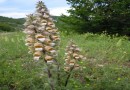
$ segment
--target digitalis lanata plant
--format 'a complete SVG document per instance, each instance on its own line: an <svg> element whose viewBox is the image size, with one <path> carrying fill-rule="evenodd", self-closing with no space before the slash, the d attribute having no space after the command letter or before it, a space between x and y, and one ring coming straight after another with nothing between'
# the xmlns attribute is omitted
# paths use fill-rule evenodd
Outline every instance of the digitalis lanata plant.
<svg viewBox="0 0 130 90"><path fill-rule="evenodd" d="M33 14L31 14L27 16L25 24L24 23L25 28L24 33L26 33L27 34L26 43L25 45L27 45L29 49L29 53L32 53L34 58L34 61L44 60L45 63L47 67L47 71L50 82L51 89L54 90L54 86L52 80L50 79L52 76L51 72L52 73L50 68L52 67L50 66L54 66L49 64L53 64L58 65L57 60L56 62L57 53L57 49L59 45L60 39L58 29L56 28L52 18L51 17L48 10L42 1L39 1L37 4L36 8L36 12Z"/></svg>
<svg viewBox="0 0 130 90"><path fill-rule="evenodd" d="M80 49L74 42L70 41L69 45L66 47L65 60L65 65L64 70L66 71L77 70L81 68L81 67L78 63L81 61L86 59L87 58L83 56L80 51L82 51Z"/></svg>
<svg viewBox="0 0 130 90"><path fill-rule="evenodd" d="M47 9L43 2L39 1L37 5L35 14L31 15L28 16L26 21L24 25L25 25L25 29L24 31L27 35L26 44L29 48L29 53L33 53L34 59L36 61L38 61L42 56L43 54L44 56L44 58L47 63L51 63L55 62L56 59L54 58L58 55L57 54L56 48L60 45L59 44L60 39L58 29L56 28L52 18L51 17L48 10Z"/></svg>
<svg viewBox="0 0 130 90"><path fill-rule="evenodd" d="M62 72L59 66L60 65L58 61L56 60L58 55L58 49L60 42L60 38L58 30L55 26L55 25L52 18L51 17L48 10L42 1L39 1L37 4L36 8L36 12L27 16L26 21L24 24L25 27L24 32L26 35L26 41L25 39L26 44L24 45L28 46L29 51L28 53L33 55L33 57L34 61L42 63L39 61L44 61L44 65L41 67L45 68L45 72L46 72L48 78L48 82L50 86L51 90L55 90L55 88L61 86L65 86L66 88L70 75L66 77L68 78L66 79L61 81L61 78L63 78L60 72ZM84 59L84 56L80 54L80 50L72 41L69 46L67 46L65 58L65 66L64 70L67 72L71 72L73 70L80 70L81 66L77 62ZM46 77L45 80L46 82Z"/></svg>
<svg viewBox="0 0 130 90"><path fill-rule="evenodd" d="M71 73L74 69L74 71L77 70L82 70L82 66L79 65L81 61L86 60L86 57L85 56L81 54L81 49L72 41L70 41L68 46L66 48L65 58L65 62L64 65L65 63L64 67L64 71L66 71L68 75L67 76L65 83L65 86L67 86L69 79L71 75Z"/></svg>

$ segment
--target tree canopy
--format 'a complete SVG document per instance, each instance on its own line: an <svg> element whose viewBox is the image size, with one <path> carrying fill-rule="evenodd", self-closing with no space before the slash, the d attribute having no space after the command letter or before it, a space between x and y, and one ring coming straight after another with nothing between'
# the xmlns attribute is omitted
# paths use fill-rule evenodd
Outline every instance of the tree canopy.
<svg viewBox="0 0 130 90"><path fill-rule="evenodd" d="M72 9L68 10L69 16L62 15L60 19L62 21L61 25L64 26L64 29L74 31L81 33L91 32L96 33L100 33L104 31L106 31L110 34L113 34L118 33L122 35L123 34L129 34L130 32L130 0L67 0L68 4L72 7L70 8Z"/></svg>

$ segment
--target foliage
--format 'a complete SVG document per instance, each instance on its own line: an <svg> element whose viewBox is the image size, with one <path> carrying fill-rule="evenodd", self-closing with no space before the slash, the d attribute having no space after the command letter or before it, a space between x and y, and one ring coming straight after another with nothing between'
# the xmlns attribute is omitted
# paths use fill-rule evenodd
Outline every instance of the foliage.
<svg viewBox="0 0 130 90"><path fill-rule="evenodd" d="M59 22L59 26L64 26L65 29L61 29L64 30L68 31L72 30L79 33L84 33L88 32L99 33L97 32L102 33L103 31L107 31L110 34L114 34L119 33L120 35L125 34L129 34L130 32L130 21L129 23L130 17L130 0L67 0L71 7L70 11L69 9L68 11L70 15L68 16L62 15L60 19L62 23L60 24Z"/></svg>
<svg viewBox="0 0 130 90"><path fill-rule="evenodd" d="M8 24L2 23L0 23L0 32L3 31L9 32L10 31L14 31L14 28Z"/></svg>
<svg viewBox="0 0 130 90"><path fill-rule="evenodd" d="M66 86L65 90L69 89L70 90L123 90L129 90L130 86L129 84L130 82L130 64L129 60L130 56L130 49L127 49L130 47L130 43L126 37L118 37L114 36L112 37L108 35L104 34L100 34L102 35L87 33L88 34L79 35L74 33L70 35L66 35L66 34L61 32L61 42L58 59L62 66L64 64L64 60L62 60L65 52L64 48L66 47L67 43L70 38L74 40L78 46L80 46L84 53L87 57L87 62L86 60L83 64L82 61L80 64L85 67L83 67L83 72L77 72L79 71L73 72L73 74L67 87ZM28 55L28 51L26 46L24 46L25 41L25 37L22 32L14 32L12 33L1 33L0 36L0 42L1 40L0 49L0 89L3 90L8 90L12 89L19 90L49 90L47 82L45 82L46 78L43 71L43 66L37 62L32 61L32 55ZM85 78L86 79L82 79L82 77L78 76L78 73L82 74ZM62 76L62 80L66 80L66 76ZM61 72L64 73L63 70L65 68L61 68ZM60 88L56 89L60 90Z"/></svg>
<svg viewBox="0 0 130 90"><path fill-rule="evenodd" d="M23 18L19 19L8 18L6 17L0 16L0 32L13 32L11 31L21 30L23 26L22 24L23 24L25 20Z"/></svg>
<svg viewBox="0 0 130 90"><path fill-rule="evenodd" d="M11 18L0 16L0 32L10 32L23 29L23 24L25 21L25 19L23 18L19 18L17 19ZM58 16L52 16L52 17L56 22L58 20Z"/></svg>

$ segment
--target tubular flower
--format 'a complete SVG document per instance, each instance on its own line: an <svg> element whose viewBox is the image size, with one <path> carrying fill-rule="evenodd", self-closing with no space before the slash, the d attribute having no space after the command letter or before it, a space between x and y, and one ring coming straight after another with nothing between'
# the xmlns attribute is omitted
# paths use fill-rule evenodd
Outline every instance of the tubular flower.
<svg viewBox="0 0 130 90"><path fill-rule="evenodd" d="M24 23L25 29L24 31L27 35L26 44L29 48L30 52L28 53L32 52L34 57L34 60L39 60L42 55L43 55L44 60L48 63L53 63L55 60L57 53L57 49L59 45L60 39L58 29L56 28L52 18L51 17L48 10L42 1L40 1L37 3L36 10L35 14L32 15L27 17L25 24Z"/></svg>
<svg viewBox="0 0 130 90"><path fill-rule="evenodd" d="M35 19L34 20L34 15L32 14L28 15L27 14L26 22L24 24L25 28L23 32L27 35L25 41L25 45L28 46L29 52L28 53L30 54L35 52L34 48L34 44L36 40L35 41L35 36L34 38L36 31L35 33L35 28L36 28L34 24L33 23Z"/></svg>
<svg viewBox="0 0 130 90"><path fill-rule="evenodd" d="M81 51L79 47L78 49L78 46L71 41L69 45L66 47L65 60L65 65L64 69L65 71L69 71L73 69L76 70L80 69L80 65L79 64L78 65L79 61L84 60L87 58L85 57L84 56L80 54L80 50Z"/></svg>

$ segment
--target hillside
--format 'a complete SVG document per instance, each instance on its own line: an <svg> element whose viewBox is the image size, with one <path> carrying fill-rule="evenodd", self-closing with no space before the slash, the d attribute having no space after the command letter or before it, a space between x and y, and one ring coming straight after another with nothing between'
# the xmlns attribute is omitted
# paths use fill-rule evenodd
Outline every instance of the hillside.
<svg viewBox="0 0 130 90"><path fill-rule="evenodd" d="M0 16L0 33L2 31L6 31L6 32L10 31L14 31L21 30L23 27L23 23L26 21L24 20L26 19L22 18L17 19L11 18ZM57 20L58 18L58 16L52 16L54 20Z"/></svg>
<svg viewBox="0 0 130 90"><path fill-rule="evenodd" d="M0 16L0 32L3 31L8 31L6 32L10 31L14 31L21 30L22 26L23 27L22 23L23 24L25 20L23 18L17 19L11 18Z"/></svg>

